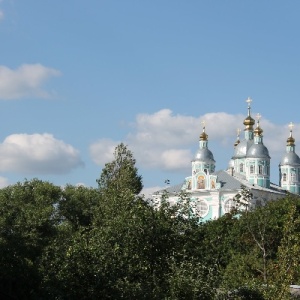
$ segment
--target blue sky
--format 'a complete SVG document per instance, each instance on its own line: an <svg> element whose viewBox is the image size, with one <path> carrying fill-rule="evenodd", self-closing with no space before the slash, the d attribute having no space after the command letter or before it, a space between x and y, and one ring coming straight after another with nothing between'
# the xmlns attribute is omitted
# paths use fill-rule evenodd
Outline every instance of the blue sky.
<svg viewBox="0 0 300 300"><path fill-rule="evenodd" d="M243 129L242 121L247 111L245 100L249 95L253 100L252 107L253 117L258 112L262 115L261 126L264 131L264 141L272 158L272 180L278 182L278 164L285 150L289 122L295 122L294 135L296 142L300 139L299 103L300 95L300 38L299 1L242 1L238 0L190 1L112 1L88 0L84 1L68 0L63 1L1 0L0 5L0 115L1 122L0 139L0 186L36 177L59 185L83 183L88 186L95 186L103 165L111 159L112 149L121 141L127 144L134 154L147 191L163 186L165 178L176 184L190 174L190 162L197 148L202 119L206 121L206 129L209 136L209 146L215 157L217 169L225 169L232 155L237 127Z"/></svg>

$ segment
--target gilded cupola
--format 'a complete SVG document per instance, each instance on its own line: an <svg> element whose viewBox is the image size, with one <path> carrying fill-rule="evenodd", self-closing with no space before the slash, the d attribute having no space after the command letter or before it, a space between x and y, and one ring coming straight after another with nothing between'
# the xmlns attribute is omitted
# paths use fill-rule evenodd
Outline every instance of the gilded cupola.
<svg viewBox="0 0 300 300"><path fill-rule="evenodd" d="M258 113L256 117L257 117L257 125L255 129L254 130L254 135L257 136L262 136L263 131L260 126L260 121L261 115Z"/></svg>
<svg viewBox="0 0 300 300"><path fill-rule="evenodd" d="M201 122L203 126L203 130L201 134L200 135L200 141L207 141L208 140L208 136L205 131L205 122L203 121Z"/></svg>
<svg viewBox="0 0 300 300"><path fill-rule="evenodd" d="M287 140L287 146L295 146L295 140L292 135L292 132L294 125L292 122L289 124L290 131L290 135Z"/></svg>
<svg viewBox="0 0 300 300"><path fill-rule="evenodd" d="M249 96L248 99L246 101L248 104L248 114L243 123L245 126L246 127L245 130L253 130L253 125L255 124L255 120L251 117L251 104L252 100Z"/></svg>

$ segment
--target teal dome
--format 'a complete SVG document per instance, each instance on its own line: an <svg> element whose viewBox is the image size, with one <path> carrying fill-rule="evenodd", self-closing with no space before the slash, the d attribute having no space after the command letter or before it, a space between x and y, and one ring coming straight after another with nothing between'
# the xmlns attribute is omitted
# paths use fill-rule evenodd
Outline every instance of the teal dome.
<svg viewBox="0 0 300 300"><path fill-rule="evenodd" d="M294 152L287 152L289 153L284 153L286 154L282 157L280 165L300 165L300 159L298 155Z"/></svg>
<svg viewBox="0 0 300 300"><path fill-rule="evenodd" d="M214 157L211 151L207 148L201 148L203 149L198 149L198 151L196 153L194 161L209 162L215 162Z"/></svg>
<svg viewBox="0 0 300 300"><path fill-rule="evenodd" d="M240 158L245 158L248 150L253 144L253 140L243 140L236 146L235 151L233 157L233 159Z"/></svg>
<svg viewBox="0 0 300 300"><path fill-rule="evenodd" d="M253 144L248 150L246 154L247 157L254 158L270 159L269 151L268 151L267 147L262 144Z"/></svg>

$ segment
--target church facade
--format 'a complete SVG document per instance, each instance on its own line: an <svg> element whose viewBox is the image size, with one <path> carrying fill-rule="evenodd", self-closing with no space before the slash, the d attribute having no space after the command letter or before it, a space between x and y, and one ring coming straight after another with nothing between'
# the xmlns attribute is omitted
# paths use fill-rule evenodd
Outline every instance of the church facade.
<svg viewBox="0 0 300 300"><path fill-rule="evenodd" d="M192 162L191 176L185 178L184 183L170 187L165 190L169 196L168 200L171 205L179 201L179 193L183 191L188 193L190 201L194 210L204 221L218 218L228 212L236 205L235 196L242 191L242 185L247 188L253 196L250 205L257 205L263 201L275 200L284 197L287 192L296 194L300 194L300 159L295 150L295 140L292 135L293 126L290 123L290 131L286 146L286 150L279 165L279 175L280 181L279 186L270 182L270 157L269 152L263 141L263 131L260 125L260 115L257 116L257 122L251 116L251 100L249 97L246 101L248 104L248 109L247 116L244 120L244 137L241 141L238 133L237 140L234 145L234 153L231 159L227 170L215 171L216 164L213 154L208 147L208 136L205 129L205 124L199 139L199 147ZM159 201L163 191L159 191L152 196Z"/></svg>

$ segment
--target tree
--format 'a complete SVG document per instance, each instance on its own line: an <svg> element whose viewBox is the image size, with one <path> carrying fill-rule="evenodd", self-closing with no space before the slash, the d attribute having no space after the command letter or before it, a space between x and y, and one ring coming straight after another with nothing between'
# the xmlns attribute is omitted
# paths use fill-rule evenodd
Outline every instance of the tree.
<svg viewBox="0 0 300 300"><path fill-rule="evenodd" d="M230 290L238 289L242 287L250 288L259 292L263 292L266 298L268 293L278 289L284 285L288 294L288 285L292 283L287 273L288 265L298 260L294 258L300 256L295 254L298 248L297 241L300 229L297 219L300 212L300 204L299 197L288 195L286 198L274 201L269 201L263 206L250 210L239 211L237 222L234 227L232 233L235 237L235 242L231 250L231 258L223 274L223 286ZM299 273L298 262L292 272L295 280ZM279 292L275 292L269 299L274 299L280 296ZM293 217L291 217L291 208L293 212ZM278 279L280 274L280 280Z"/></svg>
<svg viewBox="0 0 300 300"><path fill-rule="evenodd" d="M299 281L300 249L300 219L299 212L297 212L295 204L289 202L287 214L286 213L283 228L283 236L281 240L280 246L278 248L277 259L273 263L270 272L270 283L269 287L265 292L265 299L275 299L281 300L290 299L290 285L294 283L298 279Z"/></svg>
<svg viewBox="0 0 300 300"><path fill-rule="evenodd" d="M143 187L142 182L142 176L137 174L137 169L135 166L136 162L131 151L122 143L115 148L114 156L114 160L112 162L105 164L100 177L97 181L100 189L100 191L105 190L113 189L115 193L119 194L123 191L128 190L137 196L140 193Z"/></svg>
<svg viewBox="0 0 300 300"><path fill-rule="evenodd" d="M25 180L24 183L18 183L0 190L0 288L1 292L22 299L33 299L39 294L42 277L39 268L40 261L44 250L51 242L56 233L56 227L58 223L55 207L61 196L61 189L49 183L34 179L30 181Z"/></svg>
<svg viewBox="0 0 300 300"><path fill-rule="evenodd" d="M69 222L72 227L76 230L81 226L87 227L91 225L93 217L95 210L99 205L100 199L100 195L97 189L90 188L82 186L77 186L67 185L63 190L61 199L58 206L58 212L62 222Z"/></svg>

